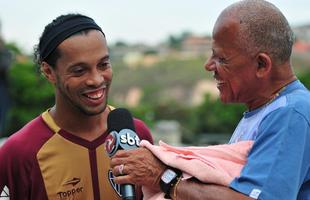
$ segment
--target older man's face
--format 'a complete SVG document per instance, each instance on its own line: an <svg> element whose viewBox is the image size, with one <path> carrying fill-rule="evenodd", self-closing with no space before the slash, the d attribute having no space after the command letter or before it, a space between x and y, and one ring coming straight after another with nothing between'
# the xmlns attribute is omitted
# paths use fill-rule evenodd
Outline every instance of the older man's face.
<svg viewBox="0 0 310 200"><path fill-rule="evenodd" d="M212 55L205 65L205 69L209 71L213 71L217 86L220 92L220 100L227 103L245 103L247 104L252 101L255 95L255 91L254 90L257 86L255 61L251 55L247 54L237 42L236 38L239 37L239 23L238 21L228 17L223 17L218 19L213 32L212 51Z"/></svg>

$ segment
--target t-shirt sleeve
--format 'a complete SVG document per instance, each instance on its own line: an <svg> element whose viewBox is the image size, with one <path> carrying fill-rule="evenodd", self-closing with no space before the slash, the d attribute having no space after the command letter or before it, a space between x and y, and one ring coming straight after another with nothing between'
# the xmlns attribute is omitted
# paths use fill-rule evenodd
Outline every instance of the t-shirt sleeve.
<svg viewBox="0 0 310 200"><path fill-rule="evenodd" d="M1 194L4 189L4 188L7 184L7 169L6 171L7 160L5 154L6 156L5 149L2 145L2 147L0 147L0 196Z"/></svg>
<svg viewBox="0 0 310 200"><path fill-rule="evenodd" d="M252 148L249 154L247 163L242 170L240 177L235 178L231 183L230 187L235 190L245 194L255 199L279 200L280 199L296 199L300 188L307 175L308 168L310 164L310 146L309 123L303 115L292 108L280 108L266 116L258 128L258 135Z"/></svg>
<svg viewBox="0 0 310 200"><path fill-rule="evenodd" d="M31 163L28 158L31 156L28 151L23 147L27 146L24 141L19 134L12 134L0 148L0 194L3 194L4 196L9 195L11 199L20 199L24 196L30 195L29 187L30 183L31 175Z"/></svg>
<svg viewBox="0 0 310 200"><path fill-rule="evenodd" d="M15 175L11 172L17 167L11 162L18 157L16 156L17 148L13 148L16 146L9 144L12 143L9 138L0 148L0 196L2 195L6 197L8 197L9 193L9 190L12 190L14 182L13 180L14 176Z"/></svg>
<svg viewBox="0 0 310 200"><path fill-rule="evenodd" d="M141 141L142 140L146 140L150 142L152 144L154 143L153 138L149 129L145 123L141 120L134 118L134 122L136 131Z"/></svg>

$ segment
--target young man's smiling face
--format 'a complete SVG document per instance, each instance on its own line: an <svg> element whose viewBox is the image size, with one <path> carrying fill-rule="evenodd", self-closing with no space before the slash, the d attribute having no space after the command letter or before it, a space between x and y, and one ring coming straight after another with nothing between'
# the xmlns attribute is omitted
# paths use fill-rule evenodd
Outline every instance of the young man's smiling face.
<svg viewBox="0 0 310 200"><path fill-rule="evenodd" d="M60 53L60 57L57 61L54 71L55 80L57 105L63 105L61 109L77 109L87 115L95 115L104 111L107 104L108 94L112 78L112 67L110 62L106 40L102 32L95 30L91 30L85 34L76 34L63 41L58 47Z"/></svg>

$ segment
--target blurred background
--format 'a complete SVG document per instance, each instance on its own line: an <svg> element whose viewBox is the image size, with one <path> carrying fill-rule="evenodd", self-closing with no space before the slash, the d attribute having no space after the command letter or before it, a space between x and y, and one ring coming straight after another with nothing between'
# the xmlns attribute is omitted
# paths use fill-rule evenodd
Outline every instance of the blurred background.
<svg viewBox="0 0 310 200"><path fill-rule="evenodd" d="M147 1L139 0L123 1L91 0L87 1L71 0L62 1L58 0L48 1L30 0L26 1L14 0L7 1L1 0L0 5L0 117L0 146L2 140L21 128L26 123L53 105L54 101L53 88L37 71L32 59L33 47L37 43L45 25L60 14L79 12L94 18L103 29L106 35L110 51L114 74L112 88L109 98L109 103L117 107L126 107L137 117L145 121L150 128L157 142L159 138L166 142L177 145L201 145L226 143L246 108L241 105L223 105L218 99L218 92L215 83L210 74L205 71L203 65L210 54L211 36L212 28L219 13L234 0L194 0L190 1L164 0L156 0ZM297 76L310 89L310 3L305 0L271 0L284 14L293 28L296 36L296 41L294 45L292 62Z"/></svg>

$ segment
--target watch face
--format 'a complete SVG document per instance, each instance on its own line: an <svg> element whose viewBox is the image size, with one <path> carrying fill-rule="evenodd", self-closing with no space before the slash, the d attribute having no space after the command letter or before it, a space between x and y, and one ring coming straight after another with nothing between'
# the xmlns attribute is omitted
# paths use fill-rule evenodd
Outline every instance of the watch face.
<svg viewBox="0 0 310 200"><path fill-rule="evenodd" d="M161 178L163 182L168 183L170 183L177 175L173 170L169 169L167 169L164 173Z"/></svg>

